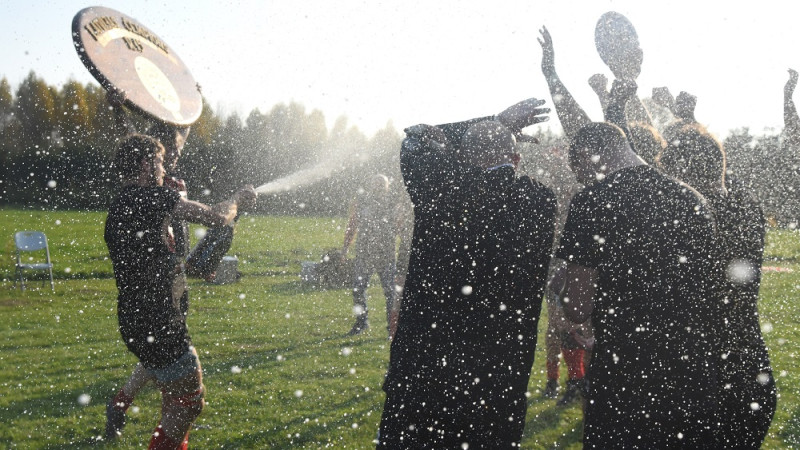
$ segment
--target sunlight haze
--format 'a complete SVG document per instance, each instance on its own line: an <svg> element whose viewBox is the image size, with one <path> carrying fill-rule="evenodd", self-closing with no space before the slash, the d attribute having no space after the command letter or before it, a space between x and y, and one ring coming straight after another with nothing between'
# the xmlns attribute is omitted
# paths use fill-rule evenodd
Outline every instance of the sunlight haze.
<svg viewBox="0 0 800 450"><path fill-rule="evenodd" d="M156 33L178 53L201 85L210 106L223 116L235 112L244 117L255 108L268 112L277 103L299 102L309 110L321 109L330 125L342 115L369 135L391 122L398 129L420 122L442 123L495 113L525 97L541 97L552 103L540 67L541 49L536 39L543 24L553 35L558 73L568 88L595 121L602 118L598 100L585 82L594 72L613 77L594 49L594 27L601 14L612 9L626 15L637 29L644 54L643 71L638 80L640 96L649 96L653 87L667 86L675 96L684 89L698 97L697 118L723 137L732 128L747 126L755 132L779 132L782 127L782 89L789 67L800 68L800 56L790 50L800 39L800 32L786 2L730 3L676 1L667 3L624 1L501 1L495 3L453 1L342 1L264 2L237 1L215 2L114 1L99 4L133 17ZM69 35L73 15L93 3L73 1L26 2L13 0L0 3L3 44L0 48L3 70L13 89L32 70L48 83L59 85L71 78L86 82L93 80L76 55ZM554 115L549 124L554 130L561 129Z"/></svg>

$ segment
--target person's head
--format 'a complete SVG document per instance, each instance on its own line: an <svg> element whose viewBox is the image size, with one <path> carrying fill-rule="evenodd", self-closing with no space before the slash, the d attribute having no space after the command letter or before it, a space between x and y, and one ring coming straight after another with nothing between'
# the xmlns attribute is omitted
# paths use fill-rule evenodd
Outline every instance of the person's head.
<svg viewBox="0 0 800 450"><path fill-rule="evenodd" d="M514 163L516 151L516 141L511 131L499 122L495 121L484 121L471 126L462 138L460 156L463 162L485 169L503 164Z"/></svg>
<svg viewBox="0 0 800 450"><path fill-rule="evenodd" d="M381 195L386 195L389 191L389 187L390 183L388 177L382 174L376 174L369 179L368 187L371 193Z"/></svg>
<svg viewBox="0 0 800 450"><path fill-rule="evenodd" d="M711 190L718 190L724 188L724 175L726 167L726 157L722 143L704 127L698 124L685 124L673 131L667 146L657 157L657 163L664 172L690 185L702 193L707 193Z"/></svg>
<svg viewBox="0 0 800 450"><path fill-rule="evenodd" d="M190 127L182 127L162 122L156 122L148 129L147 134L159 140L166 150L165 159L165 167L169 172L173 172L176 168L184 146L190 131Z"/></svg>
<svg viewBox="0 0 800 450"><path fill-rule="evenodd" d="M628 123L629 138L635 148L636 153L648 164L654 164L657 156L666 146L667 142L653 126L645 123L637 122Z"/></svg>
<svg viewBox="0 0 800 450"><path fill-rule="evenodd" d="M590 185L604 178L609 171L609 164L616 166L616 162L626 157L632 152L622 129L612 124L604 122L593 122L581 128L575 137L569 149L569 165L579 183L586 185Z"/></svg>
<svg viewBox="0 0 800 450"><path fill-rule="evenodd" d="M165 149L159 141L152 137L140 134L133 134L126 137L118 146L114 161L114 166L123 180L138 181L148 185L162 185L165 173L164 163Z"/></svg>

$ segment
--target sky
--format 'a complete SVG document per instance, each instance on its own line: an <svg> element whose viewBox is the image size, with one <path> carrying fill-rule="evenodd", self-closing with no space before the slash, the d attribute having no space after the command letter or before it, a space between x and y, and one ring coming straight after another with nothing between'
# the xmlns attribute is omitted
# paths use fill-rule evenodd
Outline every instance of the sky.
<svg viewBox="0 0 800 450"><path fill-rule="evenodd" d="M217 113L246 115L255 108L267 113L275 104L294 101L323 112L330 125L343 114L369 136L390 123L399 130L415 123L444 123L494 114L524 98L539 97L553 105L540 66L542 50L536 39L543 24L553 36L557 70L563 82L594 121L603 119L599 101L586 82L593 73L612 74L598 56L593 39L597 19L608 10L622 13L636 26L645 60L638 80L640 96L649 96L653 87L668 86L674 95L686 90L698 97L696 117L722 138L732 128L747 126L754 132L779 132L782 127L782 94L789 66L800 70L800 27L791 2L766 0L757 2L675 1L661 3L632 0L423 1L419 0L221 1L109 0L99 5L117 10L140 21L176 51L203 88L204 96ZM14 89L32 70L49 84L60 85L72 78L84 83L93 80L76 55L70 36L71 20L80 9L99 4L76 1L1 0L0 5L0 77L6 77ZM561 130L554 113L548 126Z"/></svg>

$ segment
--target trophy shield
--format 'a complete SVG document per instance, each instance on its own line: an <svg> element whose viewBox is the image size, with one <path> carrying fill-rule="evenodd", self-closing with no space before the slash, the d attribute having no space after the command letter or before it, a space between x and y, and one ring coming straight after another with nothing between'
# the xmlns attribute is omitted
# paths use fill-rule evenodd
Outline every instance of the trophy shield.
<svg viewBox="0 0 800 450"><path fill-rule="evenodd" d="M119 89L126 93L125 105L156 120L179 126L189 126L198 119L202 110L202 96L198 85L189 70L172 48L152 31L131 17L109 8L101 7L89 7L78 12L72 21L72 36L74 45L80 59L97 81L106 89Z"/></svg>
<svg viewBox="0 0 800 450"><path fill-rule="evenodd" d="M603 14L598 21L595 30L595 42L597 50L602 60L610 69L616 78L623 79L635 80L641 72L643 53L640 47L638 36L632 23L623 15L612 10Z"/></svg>

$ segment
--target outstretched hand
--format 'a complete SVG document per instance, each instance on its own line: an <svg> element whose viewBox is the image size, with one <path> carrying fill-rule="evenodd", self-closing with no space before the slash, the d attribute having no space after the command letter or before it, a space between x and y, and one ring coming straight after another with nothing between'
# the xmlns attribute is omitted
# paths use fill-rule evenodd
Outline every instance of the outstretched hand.
<svg viewBox="0 0 800 450"><path fill-rule="evenodd" d="M541 38L537 38L542 48L542 71L546 77L555 73L554 50L552 39L548 30L543 26L540 30Z"/></svg>
<svg viewBox="0 0 800 450"><path fill-rule="evenodd" d="M588 83L595 93L599 95L608 93L607 88L608 80L606 76L602 73L598 73L593 75L589 78Z"/></svg>
<svg viewBox="0 0 800 450"><path fill-rule="evenodd" d="M793 94L798 82L798 72L793 69L789 68L788 70L789 74L789 79L786 84L784 90L785 93L790 96Z"/></svg>
<svg viewBox="0 0 800 450"><path fill-rule="evenodd" d="M612 101L625 101L627 100L636 94L638 87L635 81L631 79L615 79L612 84L610 95Z"/></svg>
<svg viewBox="0 0 800 450"><path fill-rule="evenodd" d="M122 107L127 99L127 95L125 91L121 89L114 86L108 86L106 94L106 100L112 107L117 108Z"/></svg>
<svg viewBox="0 0 800 450"><path fill-rule="evenodd" d="M667 87L655 87L652 91L652 98L655 103L670 110L671 112L674 111L674 106L675 100L673 96Z"/></svg>
<svg viewBox="0 0 800 450"><path fill-rule="evenodd" d="M408 138L416 139L426 146L442 149L446 148L448 141L446 136L442 130L435 126L424 124L419 124L403 129Z"/></svg>
<svg viewBox="0 0 800 450"><path fill-rule="evenodd" d="M681 91L675 101L675 115L682 119L690 121L695 121L694 111L695 111L697 101L697 97L684 91Z"/></svg>
<svg viewBox="0 0 800 450"><path fill-rule="evenodd" d="M246 185L238 190L236 194L237 198L237 206L243 210L248 211L252 209L256 205L257 193L252 185Z"/></svg>
<svg viewBox="0 0 800 450"><path fill-rule="evenodd" d="M530 98L514 104L497 115L497 120L513 132L517 132L531 125L549 120L548 115L551 109L541 107L546 101L535 98Z"/></svg>

